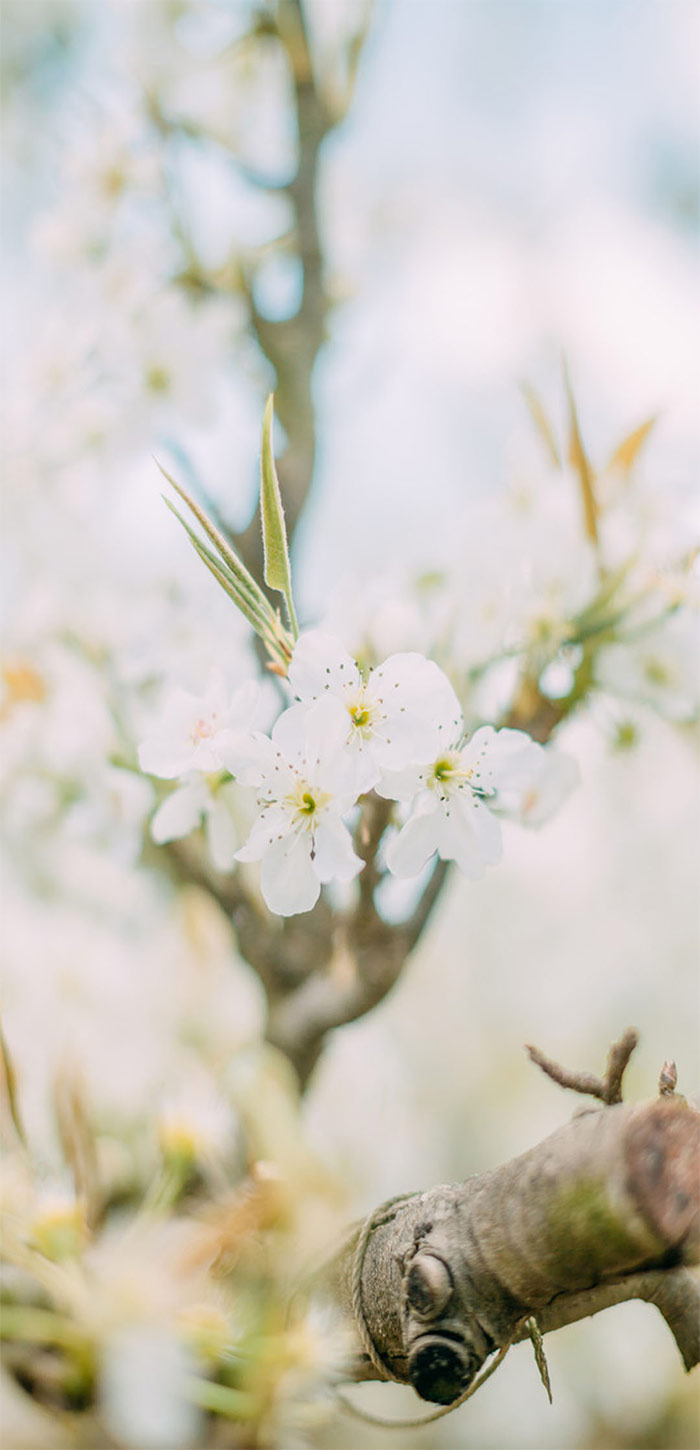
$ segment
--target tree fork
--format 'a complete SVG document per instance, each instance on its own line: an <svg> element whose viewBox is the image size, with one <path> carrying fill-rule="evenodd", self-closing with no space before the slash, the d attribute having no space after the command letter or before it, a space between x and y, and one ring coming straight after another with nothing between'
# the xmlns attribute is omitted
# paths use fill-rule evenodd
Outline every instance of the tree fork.
<svg viewBox="0 0 700 1450"><path fill-rule="evenodd" d="M478 1174L457 1185L439 1186L380 1207L347 1241L331 1268L332 1289L357 1332L361 1348L348 1376L353 1380L386 1379L412 1384L422 1398L447 1406L460 1398L491 1354L527 1334L524 1321L534 1315L542 1334L635 1297L656 1304L672 1331L687 1370L700 1359L700 1282L688 1266L700 1263L700 1114L680 1096L666 1093L657 1100L634 1105L614 1104L584 1110L536 1147L494 1171Z"/></svg>

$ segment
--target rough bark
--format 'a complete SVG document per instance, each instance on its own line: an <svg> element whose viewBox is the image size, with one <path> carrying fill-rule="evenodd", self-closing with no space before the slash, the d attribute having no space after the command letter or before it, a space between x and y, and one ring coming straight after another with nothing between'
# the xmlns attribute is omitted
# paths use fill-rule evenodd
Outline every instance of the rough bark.
<svg viewBox="0 0 700 1450"><path fill-rule="evenodd" d="M656 1304L672 1331L687 1369L700 1358L700 1283L689 1267L700 1262L700 1114L676 1095L632 1106L620 1104L586 1110L533 1149L492 1172L479 1174L457 1185L440 1186L379 1209L347 1242L332 1268L332 1289L357 1332L358 1349L352 1379L390 1379L412 1384L423 1398L447 1405L463 1394L491 1353L526 1334L525 1319L534 1315L543 1334L627 1299L639 1298Z"/></svg>

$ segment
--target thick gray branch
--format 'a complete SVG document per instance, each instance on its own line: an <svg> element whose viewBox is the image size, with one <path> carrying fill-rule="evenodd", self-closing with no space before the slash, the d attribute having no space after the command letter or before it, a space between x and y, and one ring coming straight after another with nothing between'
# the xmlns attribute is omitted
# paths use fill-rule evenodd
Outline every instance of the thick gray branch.
<svg viewBox="0 0 700 1450"><path fill-rule="evenodd" d="M535 1314L544 1333L632 1297L655 1303L669 1325L688 1369L698 1360L698 1280L686 1267L700 1261L700 1114L677 1097L634 1106L616 1105L584 1112L531 1151L492 1172L415 1195L378 1215L345 1246L333 1268L334 1291L357 1329L359 1350L354 1378L389 1378L412 1383L423 1397L448 1404L463 1392L492 1351L510 1341L524 1315Z"/></svg>

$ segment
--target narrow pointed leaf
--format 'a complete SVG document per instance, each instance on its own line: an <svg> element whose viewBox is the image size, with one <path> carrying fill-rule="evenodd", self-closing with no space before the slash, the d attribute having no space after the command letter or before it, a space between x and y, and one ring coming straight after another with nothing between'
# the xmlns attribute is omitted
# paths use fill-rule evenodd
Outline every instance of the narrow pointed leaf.
<svg viewBox="0 0 700 1450"><path fill-rule="evenodd" d="M284 668L280 671L285 674L292 654L293 641L287 630L282 626L277 612L255 584L246 570L235 572L230 569L222 556L214 553L180 513L171 500L164 496L164 502L185 530L197 554L217 582L264 643L273 660Z"/></svg>
<svg viewBox="0 0 700 1450"><path fill-rule="evenodd" d="M296 638L298 631L292 597L290 564L285 522L279 485L272 447L273 396L269 395L265 409L263 427L261 467L261 511L264 557L264 579L268 587L278 590L284 596L293 632Z"/></svg>
<svg viewBox="0 0 700 1450"><path fill-rule="evenodd" d="M221 577L219 582L226 581L226 591L246 616L254 615L262 624L275 617L270 603L263 596L248 588L245 581L241 582L239 576L230 571L220 556L213 553L168 498L163 496L167 506L185 530L198 554L211 570Z"/></svg>
<svg viewBox="0 0 700 1450"><path fill-rule="evenodd" d="M608 470L618 470L626 474L630 472L638 456L646 442L657 420L658 416L654 415L629 434L614 451L608 464Z"/></svg>
<svg viewBox="0 0 700 1450"><path fill-rule="evenodd" d="M569 462L578 474L581 490L585 530L588 538L594 545L598 545L598 529L597 525L598 513L594 484L594 473L583 444L574 397L567 371L564 366L564 379L569 407L570 432L569 437Z"/></svg>
<svg viewBox="0 0 700 1450"><path fill-rule="evenodd" d="M555 467L561 470L562 466L562 459L550 424L540 399L534 388L528 382L523 382L520 387L525 402L537 430Z"/></svg>
<svg viewBox="0 0 700 1450"><path fill-rule="evenodd" d="M242 562L230 544L212 522L204 511L181 485L158 463L160 471L179 496L185 503L199 523L223 562L231 573L239 580L242 586L258 599L262 607L270 608L269 602L253 577Z"/></svg>
<svg viewBox="0 0 700 1450"><path fill-rule="evenodd" d="M26 1138L17 1099L16 1084L16 1076L10 1052L6 1042L3 1030L0 1023L0 1091L6 1101L6 1105L17 1136L21 1144L26 1148Z"/></svg>
<svg viewBox="0 0 700 1450"><path fill-rule="evenodd" d="M193 538L192 542L199 556L217 581L265 644L266 648L273 658L284 663L285 669L291 656L291 649L286 651L275 636L273 625L262 619L249 608L248 601L237 592L230 579L217 565L210 553Z"/></svg>

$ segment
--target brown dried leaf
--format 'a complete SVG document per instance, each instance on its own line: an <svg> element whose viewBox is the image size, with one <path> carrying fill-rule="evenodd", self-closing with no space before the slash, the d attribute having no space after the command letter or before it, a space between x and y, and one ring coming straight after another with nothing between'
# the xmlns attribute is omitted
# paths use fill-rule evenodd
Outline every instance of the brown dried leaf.
<svg viewBox="0 0 700 1450"><path fill-rule="evenodd" d="M653 415L628 435L618 446L613 453L607 466L608 471L618 470L626 474L630 472L637 458L648 438L657 420L657 415Z"/></svg>
<svg viewBox="0 0 700 1450"><path fill-rule="evenodd" d="M595 474L587 455L582 439L574 397L567 371L565 366L564 371L564 379L568 402L570 423L568 457L570 463L577 473L580 481L586 535L595 547L598 542L598 511L595 493Z"/></svg>
<svg viewBox="0 0 700 1450"><path fill-rule="evenodd" d="M555 439L554 432L550 424L539 396L529 383L523 382L521 386L522 395L537 430L555 467L561 470L562 466L562 459Z"/></svg>

